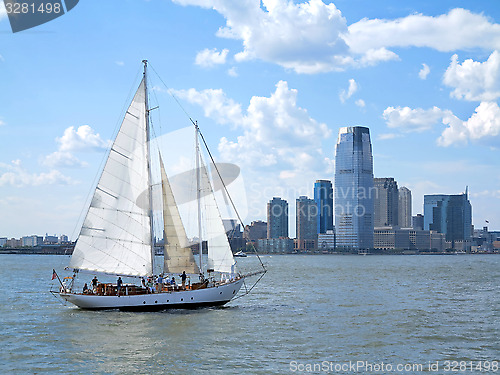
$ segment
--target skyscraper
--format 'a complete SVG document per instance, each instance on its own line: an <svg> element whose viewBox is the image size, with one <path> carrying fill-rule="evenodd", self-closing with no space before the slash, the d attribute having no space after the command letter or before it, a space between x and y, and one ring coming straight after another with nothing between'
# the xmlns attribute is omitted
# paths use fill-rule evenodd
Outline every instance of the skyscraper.
<svg viewBox="0 0 500 375"><path fill-rule="evenodd" d="M399 196L397 183L394 178L374 178L374 187L376 190L374 197L374 227L394 226L398 226L398 214Z"/></svg>
<svg viewBox="0 0 500 375"><path fill-rule="evenodd" d="M309 198L305 196L300 196L296 201L296 230L297 240L302 241L306 240L310 240L317 241L317 232L318 210L317 204L314 200Z"/></svg>
<svg viewBox="0 0 500 375"><path fill-rule="evenodd" d="M373 215L374 210L373 199L374 192L373 183L373 163L371 141L368 127L344 127L340 129L336 147L335 196L335 223L337 238L337 246L342 246L360 249L367 249L373 247L374 220Z"/></svg>
<svg viewBox="0 0 500 375"><path fill-rule="evenodd" d="M314 185L314 200L316 203L318 209L317 230L317 234L324 234L329 231L333 230L333 218L334 214L333 209L333 190L331 181L327 180L317 180Z"/></svg>
<svg viewBox="0 0 500 375"><path fill-rule="evenodd" d="M412 200L411 191L406 187L400 187L399 190L399 201L398 208L399 212L398 217L398 223L401 228L412 228Z"/></svg>
<svg viewBox="0 0 500 375"><path fill-rule="evenodd" d="M273 197L273 198L267 205L267 238L273 238L288 237L288 205L287 201L277 197Z"/></svg>
<svg viewBox="0 0 500 375"><path fill-rule="evenodd" d="M467 189L464 194L454 195L424 195L424 230L433 230L445 234L446 241L463 241L470 240L472 232L472 208L468 196Z"/></svg>

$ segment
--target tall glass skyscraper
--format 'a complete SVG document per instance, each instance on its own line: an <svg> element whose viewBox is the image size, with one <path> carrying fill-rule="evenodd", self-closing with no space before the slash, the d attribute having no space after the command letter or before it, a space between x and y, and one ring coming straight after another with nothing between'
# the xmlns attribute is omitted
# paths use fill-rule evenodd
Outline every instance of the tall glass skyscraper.
<svg viewBox="0 0 500 375"><path fill-rule="evenodd" d="M335 221L337 241L337 246L359 249L366 249L373 248L374 232L374 197L375 193L373 183L373 159L369 128L356 126L358 127L344 127L340 129L336 146L335 197Z"/></svg>
<svg viewBox="0 0 500 375"><path fill-rule="evenodd" d="M333 189L331 181L327 180L317 180L314 185L314 200L316 203L318 210L317 230L317 234L325 234L329 230L333 230L333 218L334 214L333 209L334 209L333 202Z"/></svg>

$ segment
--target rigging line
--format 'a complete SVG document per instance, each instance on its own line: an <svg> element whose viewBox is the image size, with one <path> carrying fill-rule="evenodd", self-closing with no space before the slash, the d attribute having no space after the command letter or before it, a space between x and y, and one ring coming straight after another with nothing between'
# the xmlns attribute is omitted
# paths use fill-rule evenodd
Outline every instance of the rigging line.
<svg viewBox="0 0 500 375"><path fill-rule="evenodd" d="M162 79L151 64L149 64L150 68L151 68L158 78L166 88L168 92L176 102L179 106L192 123L192 124L196 126L194 121L182 105L173 92L173 90L169 88L169 87Z"/></svg>
<svg viewBox="0 0 500 375"><path fill-rule="evenodd" d="M234 299L233 297L233 301L240 298L245 296L248 295L257 284L264 276L266 272L266 271L262 273L262 274L250 288L250 289L247 290L247 292L239 296L236 296Z"/></svg>
<svg viewBox="0 0 500 375"><path fill-rule="evenodd" d="M230 201L239 221L243 228L244 228L244 224L239 213L236 208L235 204L231 196L228 191L227 187L216 164L211 152L209 149L204 137L200 130L198 128L198 134L199 132L201 138L210 158L224 189L225 192ZM255 248L256 247L252 245L252 246L257 257L263 269L266 270L266 268L257 252Z"/></svg>

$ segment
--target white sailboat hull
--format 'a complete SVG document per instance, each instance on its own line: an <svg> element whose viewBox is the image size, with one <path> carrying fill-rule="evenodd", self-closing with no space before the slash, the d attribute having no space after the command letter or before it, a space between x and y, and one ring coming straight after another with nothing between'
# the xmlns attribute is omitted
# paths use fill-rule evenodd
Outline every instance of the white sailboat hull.
<svg viewBox="0 0 500 375"><path fill-rule="evenodd" d="M204 289L168 292L164 292L151 294L114 296L78 294L68 293L60 293L60 296L65 300L83 309L89 309L93 310L104 309L116 309L132 311L149 311L169 309L191 309L199 307L218 306L223 305L230 301L238 292L242 285L244 279L243 278L224 284Z"/></svg>

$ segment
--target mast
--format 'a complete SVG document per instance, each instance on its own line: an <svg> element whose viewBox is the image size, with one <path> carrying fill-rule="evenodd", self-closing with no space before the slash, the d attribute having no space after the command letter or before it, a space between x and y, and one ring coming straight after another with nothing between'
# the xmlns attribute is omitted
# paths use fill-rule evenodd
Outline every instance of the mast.
<svg viewBox="0 0 500 375"><path fill-rule="evenodd" d="M200 155L198 134L199 130L197 122L195 122L195 132L196 166L197 190L198 224L199 248L199 264L200 272L203 273L202 260L202 251L203 247L202 232L201 207L201 186Z"/></svg>
<svg viewBox="0 0 500 375"><path fill-rule="evenodd" d="M145 116L146 136L147 146L146 150L146 154L148 177L148 186L149 206L149 210L148 214L150 223L151 253L152 264L151 275L155 274L154 273L155 265L154 236L153 217L153 209L152 182L150 148L151 134L150 136L149 113L148 95L147 86L147 67L148 61L143 59L144 68L143 77L144 83L145 105Z"/></svg>

